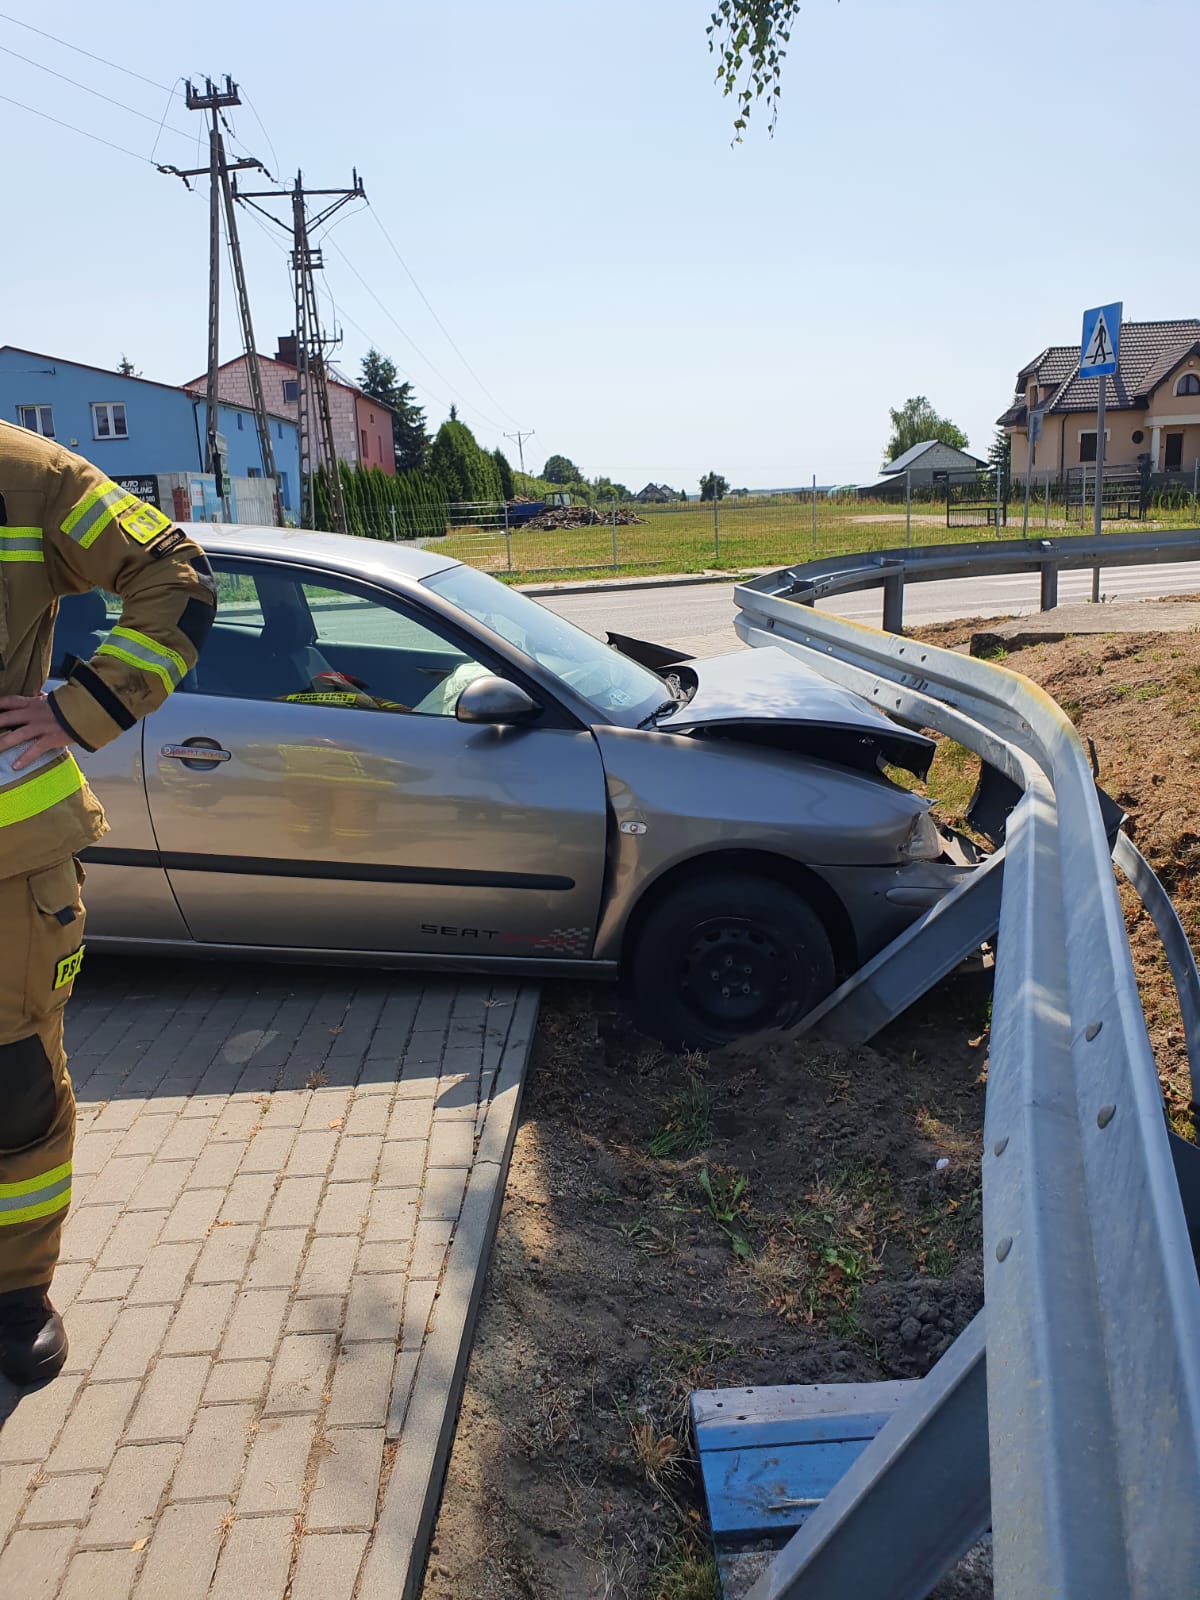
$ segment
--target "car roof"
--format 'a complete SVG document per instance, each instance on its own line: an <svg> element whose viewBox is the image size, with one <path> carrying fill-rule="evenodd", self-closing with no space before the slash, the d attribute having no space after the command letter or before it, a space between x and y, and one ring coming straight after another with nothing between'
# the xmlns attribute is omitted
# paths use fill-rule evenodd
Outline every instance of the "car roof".
<svg viewBox="0 0 1200 1600"><path fill-rule="evenodd" d="M417 582L461 563L433 553L412 542L394 542L350 535L247 524L181 522L176 525L211 555L241 555L263 559L312 563L351 575L364 575Z"/></svg>

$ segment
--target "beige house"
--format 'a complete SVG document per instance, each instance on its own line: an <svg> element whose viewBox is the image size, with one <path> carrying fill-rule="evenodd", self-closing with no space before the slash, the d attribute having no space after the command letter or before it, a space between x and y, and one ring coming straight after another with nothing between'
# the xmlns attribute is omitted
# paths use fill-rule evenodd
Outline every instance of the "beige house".
<svg viewBox="0 0 1200 1600"><path fill-rule="evenodd" d="M1151 472L1191 475L1200 459L1200 319L1121 324L1118 372L1107 380L1105 452L1106 465L1129 467L1148 465ZM1049 347L1017 373L1015 401L997 421L1011 438L1011 469L1014 480L1024 476L1028 462L1029 414L1036 409L1042 412L1041 436L1035 447L1034 474L1061 477L1096 459L1096 419L1098 380L1078 377L1079 344Z"/></svg>

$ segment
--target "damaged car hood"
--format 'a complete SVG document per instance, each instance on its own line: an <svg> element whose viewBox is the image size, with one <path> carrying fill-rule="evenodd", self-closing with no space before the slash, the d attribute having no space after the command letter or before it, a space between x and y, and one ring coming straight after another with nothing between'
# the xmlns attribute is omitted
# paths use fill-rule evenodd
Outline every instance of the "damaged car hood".
<svg viewBox="0 0 1200 1600"><path fill-rule="evenodd" d="M865 699L834 684L776 646L744 650L704 661L691 660L674 669L686 690L695 687L688 703L660 716L654 725L662 732L747 739L872 771L880 758L924 778L933 758L934 740L899 726Z"/></svg>

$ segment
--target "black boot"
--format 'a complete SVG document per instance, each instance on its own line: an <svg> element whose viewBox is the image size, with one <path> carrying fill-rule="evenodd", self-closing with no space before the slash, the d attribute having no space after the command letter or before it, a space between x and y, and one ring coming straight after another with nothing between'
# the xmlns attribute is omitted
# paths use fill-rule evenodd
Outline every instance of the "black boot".
<svg viewBox="0 0 1200 1600"><path fill-rule="evenodd" d="M53 1379L63 1367L68 1353L68 1341L63 1322L51 1303L46 1289L39 1287L0 1293L0 1371L14 1385L25 1387Z"/></svg>

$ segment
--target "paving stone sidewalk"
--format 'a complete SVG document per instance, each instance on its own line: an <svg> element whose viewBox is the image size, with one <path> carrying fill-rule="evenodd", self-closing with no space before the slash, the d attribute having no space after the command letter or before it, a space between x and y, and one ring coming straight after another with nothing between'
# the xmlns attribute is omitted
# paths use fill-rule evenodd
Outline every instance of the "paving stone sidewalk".
<svg viewBox="0 0 1200 1600"><path fill-rule="evenodd" d="M23 1600L351 1600L416 1596L509 1156L537 997L512 985L418 981L406 976L96 959L71 1004L67 1036L80 1111L73 1198L54 1294L72 1341L65 1374L41 1390L20 1396L0 1383L0 1596Z"/></svg>

